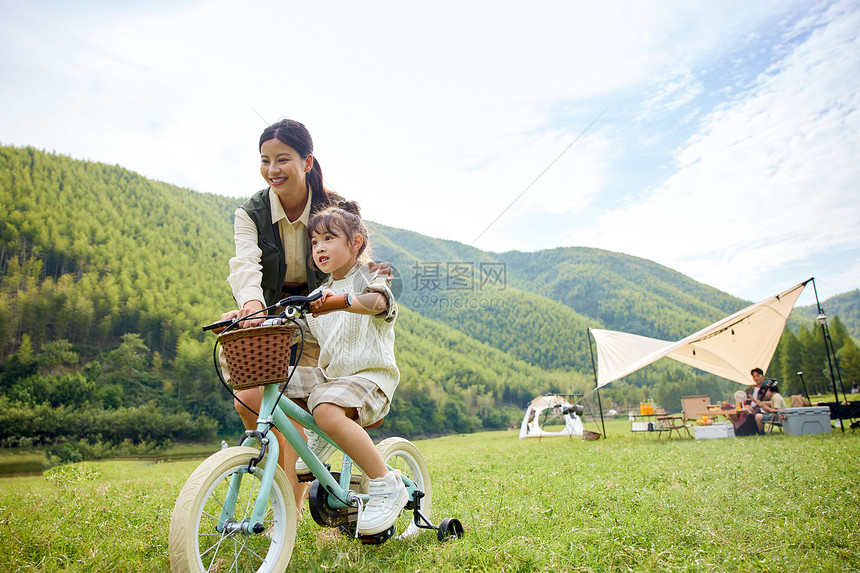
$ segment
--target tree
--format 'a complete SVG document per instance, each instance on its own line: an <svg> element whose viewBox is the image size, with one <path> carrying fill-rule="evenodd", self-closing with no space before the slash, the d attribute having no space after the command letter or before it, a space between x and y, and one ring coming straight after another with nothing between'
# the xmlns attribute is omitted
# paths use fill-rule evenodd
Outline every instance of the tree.
<svg viewBox="0 0 860 573"><path fill-rule="evenodd" d="M798 393L803 393L803 388L799 376L796 372L803 371L803 361L801 343L791 330L787 328L783 334L782 338L779 345L781 349L781 361L779 373L779 377L783 384L783 392L787 395Z"/></svg>
<svg viewBox="0 0 860 573"><path fill-rule="evenodd" d="M49 374L55 374L63 370L64 367L71 367L77 364L79 360L79 354L73 350L70 342L66 339L54 340L43 345L38 357L39 370L44 373Z"/></svg>
<svg viewBox="0 0 860 573"><path fill-rule="evenodd" d="M817 324L811 331L805 327L801 326L798 333L798 338L801 348L802 365L801 369L804 373L804 378L808 391L813 394L822 394L832 390L824 343Z"/></svg>
<svg viewBox="0 0 860 573"><path fill-rule="evenodd" d="M846 385L846 389L850 388L853 382L860 382L860 350L855 342L849 336L837 354L839 361L844 384Z"/></svg>

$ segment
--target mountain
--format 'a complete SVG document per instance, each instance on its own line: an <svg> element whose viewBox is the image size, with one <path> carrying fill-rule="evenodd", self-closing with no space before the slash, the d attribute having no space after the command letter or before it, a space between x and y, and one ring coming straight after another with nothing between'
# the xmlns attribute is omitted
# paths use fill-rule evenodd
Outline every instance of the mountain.
<svg viewBox="0 0 860 573"><path fill-rule="evenodd" d="M147 179L118 166L78 160L29 148L0 147L0 366L0 399L9 400L9 408L48 401L71 408L142 408L155 399L160 408L212 418L222 429L235 418L229 398L211 382L211 340L198 328L234 305L225 280L232 251L232 213L243 200L206 194ZM535 252L487 252L459 243L369 222L375 260L389 262L397 275L393 284L402 311L397 327L397 357L404 375L389 418L392 429L404 434L426 434L506 426L528 399L542 392L587 392L593 385L592 360L587 328L610 328L669 340L681 338L749 304L648 260L597 249L568 247ZM730 384L677 364L656 363L601 392L621 405L652 396L669 408L684 394L727 395ZM859 306L856 294L832 302L854 325ZM78 390L72 399L52 387L61 379Z"/></svg>
<svg viewBox="0 0 860 573"><path fill-rule="evenodd" d="M821 302L822 309L828 317L838 316L852 337L860 341L860 288L855 290L837 295ZM808 324L814 322L819 313L815 304L807 306L795 307L793 314Z"/></svg>

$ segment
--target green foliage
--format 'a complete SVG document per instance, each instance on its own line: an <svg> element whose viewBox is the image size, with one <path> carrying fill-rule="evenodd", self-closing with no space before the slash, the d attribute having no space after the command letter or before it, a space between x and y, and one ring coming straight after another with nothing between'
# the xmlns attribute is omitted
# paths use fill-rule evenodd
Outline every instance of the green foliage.
<svg viewBox="0 0 860 573"><path fill-rule="evenodd" d="M116 444L128 439L135 444L150 442L212 440L219 426L215 420L204 415L191 419L186 412L169 412L152 402L139 406L106 409L92 406L76 407L67 405L53 406L49 403L29 404L0 395L0 440L28 438L39 444L47 444L84 439L92 439Z"/></svg>
<svg viewBox="0 0 860 573"><path fill-rule="evenodd" d="M136 443L127 438L119 442L91 441L87 439L81 439L74 442L66 442L52 446L46 452L46 457L43 467L50 468L64 464L71 464L91 460L98 460L112 458L152 458L165 451L170 446L170 441L152 442L144 441ZM46 479L52 480L56 473L56 469L46 473Z"/></svg>
<svg viewBox="0 0 860 573"><path fill-rule="evenodd" d="M848 339L838 353L838 357L842 371L843 380L847 386L856 381L860 384L860 350L857 345L852 339Z"/></svg>

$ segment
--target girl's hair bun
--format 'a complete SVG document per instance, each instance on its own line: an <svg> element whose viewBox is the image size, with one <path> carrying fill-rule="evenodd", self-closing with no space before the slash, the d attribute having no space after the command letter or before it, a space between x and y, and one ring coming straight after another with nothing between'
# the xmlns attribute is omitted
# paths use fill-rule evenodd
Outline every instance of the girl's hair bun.
<svg viewBox="0 0 860 573"><path fill-rule="evenodd" d="M351 213L359 217L360 217L360 207L358 203L354 201L342 201L337 204L337 207L349 213Z"/></svg>

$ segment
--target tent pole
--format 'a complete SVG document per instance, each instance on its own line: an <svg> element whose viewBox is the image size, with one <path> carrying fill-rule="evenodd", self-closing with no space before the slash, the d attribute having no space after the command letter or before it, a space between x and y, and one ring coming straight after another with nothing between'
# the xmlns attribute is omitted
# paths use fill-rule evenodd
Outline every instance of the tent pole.
<svg viewBox="0 0 860 573"><path fill-rule="evenodd" d="M838 394L831 357L831 351L832 347L828 342L828 336L826 330L826 317L820 304L815 281L813 276L812 280L818 312L817 320L819 323L825 346L825 350L829 367L832 386L836 403L836 407L838 411L839 401ZM840 427L842 432L844 433L844 423L840 416Z"/></svg>
<svg viewBox="0 0 860 573"><path fill-rule="evenodd" d="M804 393L806 396L807 400L809 400L810 396L806 387L805 384L803 377L803 372L798 370L797 374L800 378Z"/></svg>
<svg viewBox="0 0 860 573"><path fill-rule="evenodd" d="M595 391L597 395L602 428L603 430L603 436L606 440L606 434L604 418L603 417L602 406L599 393L599 388L597 385L597 375L596 368L594 360L594 355L591 343L591 339L590 328L587 328L587 338L589 343L589 347L590 351L594 377L596 387Z"/></svg>

